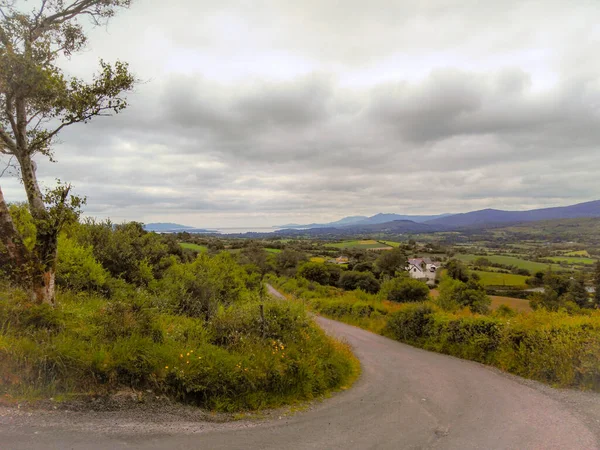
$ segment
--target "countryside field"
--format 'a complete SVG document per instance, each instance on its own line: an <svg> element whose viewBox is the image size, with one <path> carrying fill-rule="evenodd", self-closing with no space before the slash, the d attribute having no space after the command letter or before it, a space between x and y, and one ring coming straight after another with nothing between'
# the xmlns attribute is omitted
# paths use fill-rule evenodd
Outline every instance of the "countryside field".
<svg viewBox="0 0 600 450"><path fill-rule="evenodd" d="M550 267L554 270L564 270L564 268L557 264L548 264L531 261L512 256L494 255L483 256L471 254L455 254L455 258L465 262L472 262L478 258L483 257L494 263L514 266L518 268L526 269L533 273L538 271L545 272Z"/></svg>
<svg viewBox="0 0 600 450"><path fill-rule="evenodd" d="M352 248L357 249L389 249L395 246L393 245L383 244L374 240L354 240L350 241L344 241L339 243L331 244L329 245L340 249Z"/></svg>
<svg viewBox="0 0 600 450"><path fill-rule="evenodd" d="M193 250L199 252L204 252L208 250L209 249L205 246L191 243L181 242L180 244L182 248Z"/></svg>
<svg viewBox="0 0 600 450"><path fill-rule="evenodd" d="M529 300L500 296L489 296L491 300L491 304L490 306L492 310L496 310L498 308L502 305L505 305L518 312L531 312L532 310L529 304ZM436 289L430 292L431 296L435 298L439 296L439 291Z"/></svg>
<svg viewBox="0 0 600 450"><path fill-rule="evenodd" d="M553 261L559 263L563 262L570 265L591 265L596 264L597 260L590 258L584 257L580 257L559 256L553 257L546 258Z"/></svg>
<svg viewBox="0 0 600 450"><path fill-rule="evenodd" d="M528 277L519 275L494 272L480 271L474 271L481 279L481 283L485 286L503 286L522 287L526 287L526 281Z"/></svg>
<svg viewBox="0 0 600 450"><path fill-rule="evenodd" d="M572 251L565 253L564 252L564 256L568 256L583 257L589 258L590 256L590 254L585 250L580 250L578 251Z"/></svg>

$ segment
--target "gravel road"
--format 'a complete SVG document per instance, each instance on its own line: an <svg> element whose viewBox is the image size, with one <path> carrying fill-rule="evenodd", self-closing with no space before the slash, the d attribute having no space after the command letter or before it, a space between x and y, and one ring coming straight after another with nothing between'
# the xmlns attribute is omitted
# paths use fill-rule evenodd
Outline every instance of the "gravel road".
<svg viewBox="0 0 600 450"><path fill-rule="evenodd" d="M108 413L26 412L0 408L0 449L249 449L546 449L600 449L600 394L553 389L535 382L508 375L479 364L417 349L339 322L317 318L320 325L328 332L350 342L363 365L363 374L353 388L313 405L306 411L290 415L272 416L265 420L248 420L220 424L159 414L142 418L120 412Z"/></svg>

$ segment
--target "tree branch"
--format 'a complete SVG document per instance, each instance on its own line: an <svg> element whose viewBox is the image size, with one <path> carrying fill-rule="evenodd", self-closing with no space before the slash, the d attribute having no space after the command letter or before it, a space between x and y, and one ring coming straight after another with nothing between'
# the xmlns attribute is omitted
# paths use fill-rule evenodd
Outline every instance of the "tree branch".
<svg viewBox="0 0 600 450"><path fill-rule="evenodd" d="M4 145L5 149L0 146L0 153L11 155L16 151L16 144L6 132L0 127L0 141L5 144Z"/></svg>

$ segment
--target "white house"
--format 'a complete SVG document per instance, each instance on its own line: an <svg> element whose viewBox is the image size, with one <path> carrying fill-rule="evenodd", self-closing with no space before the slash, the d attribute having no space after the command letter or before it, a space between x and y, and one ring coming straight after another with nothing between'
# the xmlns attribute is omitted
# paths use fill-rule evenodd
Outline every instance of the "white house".
<svg viewBox="0 0 600 450"><path fill-rule="evenodd" d="M408 260L408 265L406 269L411 277L412 278L422 280L431 283L435 282L436 273L441 264L432 261L428 258L414 258Z"/></svg>

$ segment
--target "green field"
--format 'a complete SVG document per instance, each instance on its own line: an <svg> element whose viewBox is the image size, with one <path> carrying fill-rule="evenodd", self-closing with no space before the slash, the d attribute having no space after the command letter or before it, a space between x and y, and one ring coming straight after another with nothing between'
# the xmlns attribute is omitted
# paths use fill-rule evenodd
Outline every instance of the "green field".
<svg viewBox="0 0 600 450"><path fill-rule="evenodd" d="M504 286L525 287L527 286L525 282L529 277L519 275L499 273L495 272L474 271L481 278L481 283L485 286Z"/></svg>
<svg viewBox="0 0 600 450"><path fill-rule="evenodd" d="M564 263L572 265L591 265L596 264L597 260L591 258L579 257L557 256L559 257L552 257L546 258L557 263L565 262Z"/></svg>
<svg viewBox="0 0 600 450"><path fill-rule="evenodd" d="M273 254L279 253L283 250L275 248L274 248L265 248L266 251L270 253L275 253Z"/></svg>
<svg viewBox="0 0 600 450"><path fill-rule="evenodd" d="M310 260L311 262L324 263L325 263L326 259L324 257L314 256L316 257L311 257Z"/></svg>
<svg viewBox="0 0 600 450"><path fill-rule="evenodd" d="M379 242L382 242L389 246L394 247L398 247L402 244L401 243L392 241L387 241L383 240Z"/></svg>
<svg viewBox="0 0 600 450"><path fill-rule="evenodd" d="M353 240L351 241L346 241L339 243L334 244L330 244L330 246L335 247L341 249L351 248L360 249L388 249L394 247L391 245L383 244L374 240Z"/></svg>
<svg viewBox="0 0 600 450"><path fill-rule="evenodd" d="M204 252L208 250L209 249L205 246L191 243L180 243L181 247L199 252Z"/></svg>
<svg viewBox="0 0 600 450"><path fill-rule="evenodd" d="M581 250L577 251L572 251L564 253L564 256L568 256L583 257L589 258L590 256L590 254L585 250Z"/></svg>
<svg viewBox="0 0 600 450"><path fill-rule="evenodd" d="M561 266L557 264L548 264L530 261L511 256L493 255L484 256L469 254L456 254L455 258L465 262L472 262L478 258L483 257L489 260L493 263L515 266L515 267L529 270L532 274L539 271L545 272L550 265L553 270L562 270Z"/></svg>

